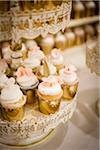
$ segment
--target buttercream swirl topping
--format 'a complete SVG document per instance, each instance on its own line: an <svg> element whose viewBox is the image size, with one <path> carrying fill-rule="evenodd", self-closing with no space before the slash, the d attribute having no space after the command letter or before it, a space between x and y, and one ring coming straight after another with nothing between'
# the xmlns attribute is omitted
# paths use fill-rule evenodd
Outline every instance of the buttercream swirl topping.
<svg viewBox="0 0 100 150"><path fill-rule="evenodd" d="M32 48L34 49L28 52L28 56L29 58L33 58L34 59L35 58L39 60L42 60L44 58L44 54L40 49L40 48L36 46L37 47Z"/></svg>
<svg viewBox="0 0 100 150"><path fill-rule="evenodd" d="M17 102L22 98L23 94L20 89L18 85L16 84L15 83L15 79L14 78L10 78L8 81L6 86L1 90L1 94L0 99L1 104L6 103L16 103Z"/></svg>
<svg viewBox="0 0 100 150"><path fill-rule="evenodd" d="M21 67L19 68L18 69L16 73L17 79L17 81L20 86L25 88L26 86L26 88L29 87L34 86L38 81L37 77L33 74L32 69L28 68Z"/></svg>
<svg viewBox="0 0 100 150"><path fill-rule="evenodd" d="M55 65L58 64L63 64L63 57L60 50L55 48L55 50L54 48L51 52L51 58L50 58L52 63Z"/></svg>
<svg viewBox="0 0 100 150"><path fill-rule="evenodd" d="M77 76L76 72L67 67L64 68L60 70L60 75L64 83L71 84L73 84L76 80L77 82Z"/></svg>
<svg viewBox="0 0 100 150"><path fill-rule="evenodd" d="M32 68L32 69L39 66L40 64L40 60L36 59L37 58L31 59L33 58L28 58L23 61L23 66L27 67L28 68Z"/></svg>
<svg viewBox="0 0 100 150"><path fill-rule="evenodd" d="M49 78L43 78L43 82L40 83L38 87L38 91L42 94L47 95L57 95L61 93L62 91L60 84L57 82L56 83L55 77L51 76L47 77Z"/></svg>

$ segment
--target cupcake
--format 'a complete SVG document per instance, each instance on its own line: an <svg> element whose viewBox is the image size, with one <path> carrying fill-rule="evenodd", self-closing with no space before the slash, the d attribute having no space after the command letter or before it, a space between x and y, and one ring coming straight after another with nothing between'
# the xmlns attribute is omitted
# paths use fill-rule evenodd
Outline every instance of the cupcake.
<svg viewBox="0 0 100 150"><path fill-rule="evenodd" d="M63 94L63 98L67 100L72 100L75 96L77 91L78 85L78 79L77 75L75 71L76 71L76 68L74 66L70 65L60 70L60 74L59 72L61 79L62 77L63 83L62 84Z"/></svg>
<svg viewBox="0 0 100 150"><path fill-rule="evenodd" d="M64 50L66 47L66 39L64 35L60 32L56 35L55 40L55 47L59 49Z"/></svg>
<svg viewBox="0 0 100 150"><path fill-rule="evenodd" d="M26 102L26 98L21 91L18 85L14 83L16 82L15 81L14 78L10 78L8 81L6 86L1 90L0 101L1 106L2 110L2 114L3 118L9 121L20 120L23 118L24 114L24 107L23 107Z"/></svg>
<svg viewBox="0 0 100 150"><path fill-rule="evenodd" d="M5 87L7 80L8 82L8 77L3 73L0 73L0 90Z"/></svg>
<svg viewBox="0 0 100 150"><path fill-rule="evenodd" d="M35 58L34 59L31 57L30 57L26 59L22 62L22 66L27 68L31 68L33 72L36 72L39 68L41 62L39 62L41 61Z"/></svg>
<svg viewBox="0 0 100 150"><path fill-rule="evenodd" d="M59 73L59 71L62 67L63 69L63 64L64 60L62 54L60 50L55 48L55 49L52 50L50 55L49 58L51 62L56 68Z"/></svg>
<svg viewBox="0 0 100 150"><path fill-rule="evenodd" d="M51 34L47 35L44 39L43 37L40 43L40 45L42 49L45 54L46 55L50 54L51 51L54 46L54 39L53 35L49 35Z"/></svg>
<svg viewBox="0 0 100 150"><path fill-rule="evenodd" d="M92 38L93 38L94 34L95 36L95 31L94 27L91 26L93 25L86 25L85 27L85 31L86 41Z"/></svg>
<svg viewBox="0 0 100 150"><path fill-rule="evenodd" d="M66 46L67 48L72 47L75 43L75 36L74 32L73 32L70 30L66 30L65 34L64 34L66 38Z"/></svg>
<svg viewBox="0 0 100 150"><path fill-rule="evenodd" d="M23 61L23 53L24 49L23 51L24 47L23 46L25 45L22 44L16 44L13 49L11 57L12 59L11 67L13 71L17 70L18 67L20 67Z"/></svg>
<svg viewBox="0 0 100 150"><path fill-rule="evenodd" d="M90 1L89 1L85 3L86 10L86 14L87 18L89 16L94 16L95 15L95 11L96 7L95 2L92 1L92 0Z"/></svg>
<svg viewBox="0 0 100 150"><path fill-rule="evenodd" d="M0 49L2 49L2 53L3 57L9 65L11 62L11 55L12 53L9 42L5 42L2 44L2 48Z"/></svg>
<svg viewBox="0 0 100 150"><path fill-rule="evenodd" d="M18 68L18 69L16 73L17 78L16 79L17 82L24 93L25 95L26 93L27 99L27 104L31 104L31 103L35 102L35 90L39 83L39 82L36 76L32 73L32 69L28 68L25 68L22 67Z"/></svg>
<svg viewBox="0 0 100 150"><path fill-rule="evenodd" d="M79 45L84 43L85 41L85 34L84 30L80 27L78 27L74 29L75 37L76 37L75 42L76 45Z"/></svg>
<svg viewBox="0 0 100 150"><path fill-rule="evenodd" d="M79 19L84 17L85 12L85 8L82 2L80 1L75 1L73 4L72 15L73 13L73 18L75 19Z"/></svg>
<svg viewBox="0 0 100 150"><path fill-rule="evenodd" d="M37 59L40 61L44 58L44 54L40 49L40 47L36 46L34 46L32 50L28 51L28 58Z"/></svg>
<svg viewBox="0 0 100 150"><path fill-rule="evenodd" d="M63 92L60 85L55 79L53 76L49 76L48 78L44 78L43 80L44 81L40 83L38 87L37 93L39 100L39 109L42 113L47 114L52 114L56 112L57 111L58 111L60 105L61 99Z"/></svg>
<svg viewBox="0 0 100 150"><path fill-rule="evenodd" d="M0 73L6 73L8 69L8 65L5 59L0 59Z"/></svg>
<svg viewBox="0 0 100 150"><path fill-rule="evenodd" d="M33 50L34 47L37 47L37 44L35 40L29 39L27 41L26 39L25 45L27 50Z"/></svg>
<svg viewBox="0 0 100 150"><path fill-rule="evenodd" d="M57 71L55 66L49 62L48 63L47 59L43 59L42 61L42 65L40 66L38 72L37 70L36 74L39 80L42 80L43 77L48 77L50 75L56 75Z"/></svg>

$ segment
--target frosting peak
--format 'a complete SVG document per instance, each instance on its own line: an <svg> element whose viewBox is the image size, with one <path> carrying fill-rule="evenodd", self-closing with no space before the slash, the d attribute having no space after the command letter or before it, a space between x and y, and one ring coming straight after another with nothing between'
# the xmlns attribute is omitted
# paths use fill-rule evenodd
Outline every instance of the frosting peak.
<svg viewBox="0 0 100 150"><path fill-rule="evenodd" d="M55 77L51 76L47 77L49 78L43 78L43 82L40 83L38 87L38 89L41 94L50 95L51 95L51 96L60 94L62 91L60 84L57 82L56 83Z"/></svg>
<svg viewBox="0 0 100 150"><path fill-rule="evenodd" d="M51 52L51 57L50 55L51 62L55 65L59 64L63 64L63 57L60 50L55 48L55 50L54 48Z"/></svg>
<svg viewBox="0 0 100 150"><path fill-rule="evenodd" d="M15 103L19 101L22 97L23 95L18 85L13 82L15 82L14 78L10 78L7 83L7 84L1 91L1 99L0 97L1 104L6 103Z"/></svg>
<svg viewBox="0 0 100 150"><path fill-rule="evenodd" d="M26 43L26 48L30 50L33 50L35 46L36 48L37 46L37 45L36 41L32 40L27 40Z"/></svg>
<svg viewBox="0 0 100 150"><path fill-rule="evenodd" d="M35 58L34 59L30 57L30 58L25 59L23 62L23 66L28 67L26 68L31 68L32 69L39 66L40 64L40 60L39 60Z"/></svg>
<svg viewBox="0 0 100 150"><path fill-rule="evenodd" d="M66 67L66 68L61 69L60 71L60 75L63 81L64 82L68 84L73 84L77 79L77 73L76 75L75 71L71 70L71 69Z"/></svg>
<svg viewBox="0 0 100 150"><path fill-rule="evenodd" d="M17 79L18 84L24 89L28 89L27 88L29 89L35 85L35 87L38 83L37 77L32 73L32 69L28 68L25 68L22 67L18 68L18 69L16 73Z"/></svg>

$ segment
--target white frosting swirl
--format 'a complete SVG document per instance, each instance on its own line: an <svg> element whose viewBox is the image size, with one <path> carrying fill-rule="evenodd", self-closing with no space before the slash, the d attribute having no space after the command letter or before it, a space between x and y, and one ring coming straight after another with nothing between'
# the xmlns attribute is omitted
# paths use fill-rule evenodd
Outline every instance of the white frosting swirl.
<svg viewBox="0 0 100 150"><path fill-rule="evenodd" d="M56 49L54 49L51 51L50 60L54 65L58 65L63 64L63 62L64 60L60 50L59 50L55 48Z"/></svg>
<svg viewBox="0 0 100 150"><path fill-rule="evenodd" d="M27 89L27 87L35 86L33 85L36 84L38 81L36 76L35 75L30 77L25 75L21 77L19 77L18 76L17 81L19 85L22 85L20 86Z"/></svg>
<svg viewBox="0 0 100 150"><path fill-rule="evenodd" d="M17 82L22 88L23 89L29 89L33 87L33 86L37 86L38 82L37 77L33 74L32 69L29 68L19 67L16 73L17 78Z"/></svg>
<svg viewBox="0 0 100 150"><path fill-rule="evenodd" d="M50 77L49 77L45 79L47 80L42 82L41 82L38 87L38 91L42 94L47 95L51 95L52 96L60 94L62 91L60 84L57 82L55 82L55 77L54 80L50 79Z"/></svg>
<svg viewBox="0 0 100 150"><path fill-rule="evenodd" d="M69 70L65 68L64 68L60 70L60 75L63 81L64 82L70 85L71 84L73 84L77 79L77 74L73 71Z"/></svg>
<svg viewBox="0 0 100 150"><path fill-rule="evenodd" d="M25 44L27 49L32 50L33 50L33 48L37 46L37 45L36 41L29 39L31 40L27 40Z"/></svg>
<svg viewBox="0 0 100 150"><path fill-rule="evenodd" d="M31 59L33 58L28 58L23 61L23 66L28 67L26 68L31 68L32 69L39 66L40 64L40 60L36 59L37 58Z"/></svg>
<svg viewBox="0 0 100 150"><path fill-rule="evenodd" d="M12 59L15 59L23 57L22 56L22 51L16 51L12 52L12 56L11 54Z"/></svg>
<svg viewBox="0 0 100 150"><path fill-rule="evenodd" d="M53 47L54 43L54 37L52 35L48 35L47 37L42 39L41 44L41 45L45 44L48 45L52 45Z"/></svg>
<svg viewBox="0 0 100 150"><path fill-rule="evenodd" d="M2 89L1 92L0 100L1 104L6 103L16 103L17 102L22 98L23 94L20 89L18 85L16 84L10 83Z"/></svg>
<svg viewBox="0 0 100 150"><path fill-rule="evenodd" d="M29 51L28 53L28 57L34 59L34 58L40 60L42 60L44 57L44 53L40 50L32 50L34 51Z"/></svg>
<svg viewBox="0 0 100 150"><path fill-rule="evenodd" d="M0 76L0 89L4 88L4 85L5 87L7 80L8 82L8 78L5 74L1 73Z"/></svg>
<svg viewBox="0 0 100 150"><path fill-rule="evenodd" d="M55 39L55 42L60 42L58 41L65 42L66 41L65 36L63 34L59 33L59 35L58 33Z"/></svg>

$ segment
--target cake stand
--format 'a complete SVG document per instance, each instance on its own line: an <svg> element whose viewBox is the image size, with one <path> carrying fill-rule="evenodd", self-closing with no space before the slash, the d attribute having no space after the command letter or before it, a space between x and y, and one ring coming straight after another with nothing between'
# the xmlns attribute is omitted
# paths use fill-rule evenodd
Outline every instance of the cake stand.
<svg viewBox="0 0 100 150"><path fill-rule="evenodd" d="M76 107L77 101L76 97L71 101L70 102L62 100L61 105L59 111L54 114L49 115L45 115L40 112L39 113L38 106L36 103L34 106L25 106L25 114L23 120L19 121L15 121L11 122L7 121L2 121L4 120L0 119L0 143L8 145L17 146L24 146L26 145L38 143L40 141L53 131L59 124L67 122L72 116L73 112L74 112Z"/></svg>
<svg viewBox="0 0 100 150"><path fill-rule="evenodd" d="M11 40L12 41L12 45L16 43L20 43L23 38L26 39L33 39L39 36L41 36L45 37L48 33L52 34L56 34L59 30L64 30L68 24L70 19L71 7L71 0L63 0L57 1L49 0L51 1L37 0L29 1L27 5L25 0L21 6L18 1L16 1L16 5L13 6L15 7L10 7L9 10L3 11L0 10L0 42L5 41ZM31 106L25 106L25 114L23 120L10 122L5 120L5 122L1 117L0 120L0 143L5 145L14 147L23 147L27 145L38 143L55 129L59 124L67 122L71 117L76 107L77 101L76 97L71 101L67 101L62 100L61 105L59 111L54 114L50 115L45 115L41 113L38 109L38 105L37 104L30 107ZM2 9L4 6L2 2L2 4ZM31 7L31 1L32 2L32 6L34 7ZM27 8L30 7L31 9Z"/></svg>

